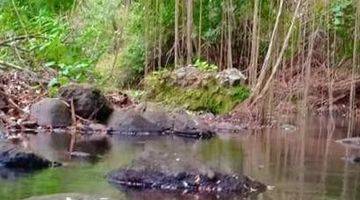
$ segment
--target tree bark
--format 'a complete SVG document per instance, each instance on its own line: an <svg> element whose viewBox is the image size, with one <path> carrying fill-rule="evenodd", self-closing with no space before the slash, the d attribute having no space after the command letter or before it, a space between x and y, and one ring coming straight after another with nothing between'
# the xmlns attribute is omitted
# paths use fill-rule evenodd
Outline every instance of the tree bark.
<svg viewBox="0 0 360 200"><path fill-rule="evenodd" d="M192 42L192 38L193 20L193 0L187 0L187 36L186 38L187 40L186 44L187 48L187 60L186 64L188 65L192 64L192 49L193 51Z"/></svg>

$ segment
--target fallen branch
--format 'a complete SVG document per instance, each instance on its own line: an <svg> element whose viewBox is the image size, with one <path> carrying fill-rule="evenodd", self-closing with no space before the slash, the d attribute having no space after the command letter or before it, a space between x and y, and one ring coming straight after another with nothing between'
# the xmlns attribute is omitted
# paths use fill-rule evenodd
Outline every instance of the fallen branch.
<svg viewBox="0 0 360 200"><path fill-rule="evenodd" d="M25 40L27 39L38 38L47 39L47 38L42 36L30 35L31 36L23 35L25 36L20 36L12 38L7 39L0 42L0 46L8 45L10 43L17 41Z"/></svg>
<svg viewBox="0 0 360 200"><path fill-rule="evenodd" d="M19 70L25 70L25 69L19 66L15 65L11 63L6 62L2 60L0 60L0 66L3 66L5 68L11 68Z"/></svg>

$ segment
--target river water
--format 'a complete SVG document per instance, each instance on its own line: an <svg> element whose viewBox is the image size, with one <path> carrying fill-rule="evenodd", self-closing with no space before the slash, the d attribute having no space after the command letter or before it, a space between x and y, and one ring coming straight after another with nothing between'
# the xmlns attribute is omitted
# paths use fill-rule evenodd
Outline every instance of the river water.
<svg viewBox="0 0 360 200"><path fill-rule="evenodd" d="M127 166L142 158L143 162L159 167L163 170L176 171L195 169L202 171L216 170L226 173L242 173L275 188L250 199L268 200L311 199L318 200L341 199L356 200L360 199L360 165L348 162L343 158L356 155L360 156L360 150L351 148L336 142L337 139L359 136L360 132L355 126L354 131L348 131L346 120L335 120L335 124L329 122L328 118L310 118L306 120L294 120L277 128L267 128L260 131L247 131L237 134L222 134L216 138L204 141L187 140L171 137L137 138L126 137L114 138L91 145L83 144L81 150L99 153L100 157L88 160L80 159L70 160L64 153L68 147L69 139L63 135L40 134L36 136L30 136L29 147L47 157L64 162L65 166L41 171L31 174L13 174L6 172L0 172L0 200L14 200L27 198L33 196L61 193L82 193L92 195L106 199L184 199L184 197L158 193L146 194L135 192L122 192L108 183L104 176L109 172L120 167ZM187 196L186 198L193 199L198 197Z"/></svg>

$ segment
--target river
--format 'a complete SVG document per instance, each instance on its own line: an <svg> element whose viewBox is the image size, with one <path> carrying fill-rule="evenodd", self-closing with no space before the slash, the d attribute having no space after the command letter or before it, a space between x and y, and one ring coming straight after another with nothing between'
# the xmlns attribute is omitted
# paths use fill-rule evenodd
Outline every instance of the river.
<svg viewBox="0 0 360 200"><path fill-rule="evenodd" d="M227 173L242 173L266 184L275 187L271 190L250 199L269 200L334 199L355 200L360 199L360 165L348 162L343 158L355 155L360 156L360 150L347 147L335 141L336 140L360 135L360 131L356 131L358 125L349 133L347 119L337 119L334 124L329 122L328 118L317 117L304 120L290 120L285 124L277 128L267 128L256 131L246 131L236 134L223 134L211 140L200 141L171 137L135 138L128 137L112 138L107 142L88 147L85 144L83 148L99 153L100 157L89 160L77 159L70 160L64 153L68 147L69 137L57 134L40 134L29 137L29 145L33 150L51 158L66 163L63 167L49 169L31 174L17 174L1 173L0 184L0 200L14 200L27 198L33 196L61 193L81 193L99 196L105 199L118 199L122 200L133 199L185 199L180 196L171 196L167 194L146 194L139 192L122 192L108 183L105 177L107 173L120 167L126 166L141 158L148 164L160 167L162 170L177 171L192 169L209 170L215 170ZM186 198L197 199L195 195Z"/></svg>

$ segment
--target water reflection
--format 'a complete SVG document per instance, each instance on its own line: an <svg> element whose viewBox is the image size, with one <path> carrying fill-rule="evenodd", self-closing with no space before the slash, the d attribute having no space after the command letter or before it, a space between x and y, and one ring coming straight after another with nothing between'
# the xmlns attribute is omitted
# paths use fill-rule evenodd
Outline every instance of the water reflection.
<svg viewBox="0 0 360 200"><path fill-rule="evenodd" d="M352 124L352 128L348 130L349 124L345 119L336 119L332 120L325 117L318 118L306 118L292 119L287 122L296 126L295 130L290 131L283 128L270 128L259 131L250 131L236 135L223 135L211 140L205 141L184 140L179 138L163 137L147 139L125 138L114 138L93 144L79 141L78 149L95 153L101 153L102 157L98 162L86 164L75 161L71 165L60 168L47 170L28 176L16 181L0 180L0 199L20 199L36 195L69 192L96 194L115 199L191 199L195 197L157 193L143 193L131 192L126 194L109 185L104 177L108 172L123 166L135 166L156 168L164 171L175 172L185 170L196 170L206 173L210 173L215 170L225 173L242 173L267 184L275 186L274 191L269 191L253 199L269 200L308 199L360 199L360 166L348 162L342 158L360 154L360 149L354 149L342 145L334 141L342 138L360 136L357 122ZM68 147L69 139L64 134L40 138L31 138L31 147L48 157L59 159L68 163L68 158L61 156Z"/></svg>

